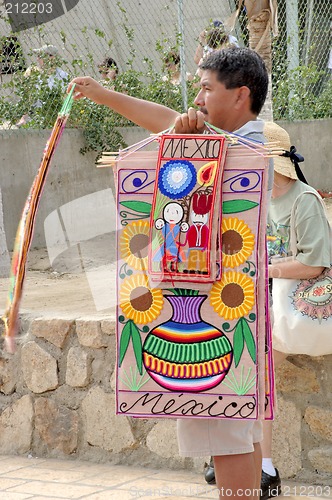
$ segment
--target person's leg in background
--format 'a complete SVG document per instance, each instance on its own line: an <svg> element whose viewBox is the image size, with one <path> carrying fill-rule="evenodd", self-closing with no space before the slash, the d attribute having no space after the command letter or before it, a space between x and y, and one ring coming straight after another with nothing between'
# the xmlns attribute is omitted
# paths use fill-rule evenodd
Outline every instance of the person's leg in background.
<svg viewBox="0 0 332 500"><path fill-rule="evenodd" d="M263 426L263 430L262 453L263 457L262 464L262 500L266 500L271 497L278 496L281 492L281 481L278 470L274 467L272 459L272 437L273 421L264 421ZM278 351L273 351L274 363L275 368L283 363L286 359L287 355Z"/></svg>

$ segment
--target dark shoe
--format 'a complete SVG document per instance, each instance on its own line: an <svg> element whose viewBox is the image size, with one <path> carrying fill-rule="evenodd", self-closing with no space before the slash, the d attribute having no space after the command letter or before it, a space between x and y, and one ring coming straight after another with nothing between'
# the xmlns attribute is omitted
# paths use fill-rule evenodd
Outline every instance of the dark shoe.
<svg viewBox="0 0 332 500"><path fill-rule="evenodd" d="M267 500L270 498L275 497L281 494L281 481L278 470L276 469L276 476L272 476L262 471L261 486L261 493L260 500Z"/></svg>
<svg viewBox="0 0 332 500"><path fill-rule="evenodd" d="M215 475L213 458L211 457L209 465L205 468L204 475L205 481L209 484L211 485L216 484Z"/></svg>

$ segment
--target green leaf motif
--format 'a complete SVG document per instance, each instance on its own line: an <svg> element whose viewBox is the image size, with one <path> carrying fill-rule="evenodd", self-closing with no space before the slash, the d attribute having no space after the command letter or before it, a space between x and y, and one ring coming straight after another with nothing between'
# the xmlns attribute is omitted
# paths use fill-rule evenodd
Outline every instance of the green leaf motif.
<svg viewBox="0 0 332 500"><path fill-rule="evenodd" d="M255 341L253 335L249 326L248 322L243 318L243 333L245 342L250 356L254 363L256 363L256 350Z"/></svg>
<svg viewBox="0 0 332 500"><path fill-rule="evenodd" d="M120 350L119 361L119 365L120 367L123 361L123 360L128 348L131 336L132 327L133 321L129 320L125 325L122 331L120 339Z"/></svg>
<svg viewBox="0 0 332 500"><path fill-rule="evenodd" d="M235 361L235 363L236 368L238 366L241 359L244 348L244 337L242 325L242 319L241 317L236 326L233 339L234 363Z"/></svg>
<svg viewBox="0 0 332 500"><path fill-rule="evenodd" d="M119 202L121 203L119 204L130 210L143 214L150 215L152 206L151 203L149 203L142 201L134 200L131 200L127 201Z"/></svg>
<svg viewBox="0 0 332 500"><path fill-rule="evenodd" d="M232 200L224 201L222 204L222 213L224 214L228 214L237 213L250 210L258 206L258 203L250 200L240 199L234 199L236 200Z"/></svg>
<svg viewBox="0 0 332 500"><path fill-rule="evenodd" d="M121 334L120 341L120 345L119 366L121 366L125 355L128 349L130 339L132 340L133 348L135 356L137 367L141 376L143 372L142 345L142 342L139 330L135 323L131 320L128 320L123 329Z"/></svg>
<svg viewBox="0 0 332 500"><path fill-rule="evenodd" d="M176 296L198 296L200 291L192 289L176 288L171 288L173 289L168 289L166 290L171 292Z"/></svg>
<svg viewBox="0 0 332 500"><path fill-rule="evenodd" d="M140 375L142 375L143 371L143 362L142 355L143 357L142 348L142 341L140 333L136 325L133 322L132 335L132 340L134 352L136 360L137 367L139 371Z"/></svg>

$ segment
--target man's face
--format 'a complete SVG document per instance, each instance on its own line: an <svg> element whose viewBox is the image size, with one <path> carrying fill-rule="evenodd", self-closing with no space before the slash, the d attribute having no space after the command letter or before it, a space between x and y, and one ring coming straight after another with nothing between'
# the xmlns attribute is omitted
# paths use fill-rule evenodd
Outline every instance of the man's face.
<svg viewBox="0 0 332 500"><path fill-rule="evenodd" d="M229 131L233 131L234 111L234 106L238 97L238 89L226 89L225 85L217 80L216 72L208 70L203 70L201 76L201 88L195 99L195 103L206 116L206 121L219 128Z"/></svg>

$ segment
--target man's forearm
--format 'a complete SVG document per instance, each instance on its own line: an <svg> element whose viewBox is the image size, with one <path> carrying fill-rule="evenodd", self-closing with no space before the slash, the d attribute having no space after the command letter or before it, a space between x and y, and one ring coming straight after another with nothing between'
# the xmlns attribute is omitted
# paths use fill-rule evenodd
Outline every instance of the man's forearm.
<svg viewBox="0 0 332 500"><path fill-rule="evenodd" d="M205 114L200 111L193 108L189 108L187 113L179 113L163 105L137 98L105 88L91 77L76 77L69 83L67 91L69 93L75 84L74 100L87 98L98 104L105 105L140 126L154 133L158 133L171 127L174 125L175 133L181 134L198 133L202 133L205 128Z"/></svg>
<svg viewBox="0 0 332 500"><path fill-rule="evenodd" d="M174 124L175 120L179 113L171 109L159 104L129 96L129 95L110 90L102 87L94 98L95 102L105 105L140 126L154 133L157 133L168 128Z"/></svg>
<svg viewBox="0 0 332 500"><path fill-rule="evenodd" d="M136 124L154 133L157 133L174 125L175 120L179 113L171 109L159 104L129 96L128 95L113 91L108 91L104 93L104 98L102 104L104 104Z"/></svg>

